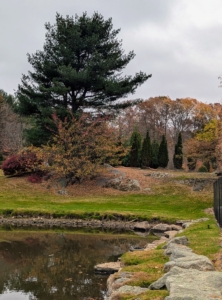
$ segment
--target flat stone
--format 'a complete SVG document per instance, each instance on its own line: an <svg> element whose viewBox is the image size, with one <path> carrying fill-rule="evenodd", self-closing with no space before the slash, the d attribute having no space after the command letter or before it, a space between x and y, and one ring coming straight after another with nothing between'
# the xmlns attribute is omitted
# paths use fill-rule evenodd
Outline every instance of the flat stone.
<svg viewBox="0 0 222 300"><path fill-rule="evenodd" d="M113 293L111 295L107 300L112 300L117 299L117 296L123 294L127 294L138 295L147 291L148 291L148 288L143 288L136 286L135 286L126 285L122 286Z"/></svg>
<svg viewBox="0 0 222 300"><path fill-rule="evenodd" d="M106 262L108 263L99 264L95 266L94 265L94 269L96 273L105 274L111 274L117 272L121 269L121 262Z"/></svg>
<svg viewBox="0 0 222 300"><path fill-rule="evenodd" d="M166 237L170 239L172 239L177 233L177 231L173 230L169 230L171 231L165 231L165 237Z"/></svg>
<svg viewBox="0 0 222 300"><path fill-rule="evenodd" d="M168 241L168 238L167 238L163 236L158 240L156 240L151 243L147 244L144 250L144 251L148 251L149 250L154 249L158 246L162 244L167 241Z"/></svg>

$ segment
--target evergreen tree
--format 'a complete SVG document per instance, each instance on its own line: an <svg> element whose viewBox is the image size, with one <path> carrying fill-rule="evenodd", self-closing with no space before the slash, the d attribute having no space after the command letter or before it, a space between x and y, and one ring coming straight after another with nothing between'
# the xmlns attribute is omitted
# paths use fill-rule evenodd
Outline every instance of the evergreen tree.
<svg viewBox="0 0 222 300"><path fill-rule="evenodd" d="M168 154L167 141L165 137L165 135L163 135L162 138L160 145L158 154L158 158L159 166L165 168L167 167L169 159Z"/></svg>
<svg viewBox="0 0 222 300"><path fill-rule="evenodd" d="M154 139L153 143L152 141L151 150L151 165L149 165L153 168L157 168L159 167L158 156L159 150L159 146L158 142Z"/></svg>
<svg viewBox="0 0 222 300"><path fill-rule="evenodd" d="M131 146L131 147L129 155L129 166L136 167L138 167L140 164L140 159L141 141L142 141L141 134L137 131L139 130L135 129L131 136L130 142Z"/></svg>
<svg viewBox="0 0 222 300"><path fill-rule="evenodd" d="M23 75L21 84L19 85L17 94L18 100L17 112L23 115L33 116L38 119L36 127L41 133L44 127L46 131L45 121L50 117L55 110L58 116L63 117L67 114L67 109L69 109L74 113L81 110L85 107L90 108L101 109L107 113L131 104L128 102L124 104L115 102L117 99L125 97L130 93L134 93L137 87L144 83L151 76L139 71L133 76L122 75L122 71L135 56L132 50L126 55L123 50L121 41L116 38L121 29L113 30L112 19L104 20L103 16L96 12L90 17L85 13L81 16L69 16L63 17L59 14L56 15L56 23L52 25L49 23L45 23L46 33L46 38L43 50L38 51L32 55L28 54L28 61L31 65L33 71L29 71L28 75Z"/></svg>
<svg viewBox="0 0 222 300"><path fill-rule="evenodd" d="M142 146L141 155L141 166L144 167L149 167L151 162L151 143L150 138L148 130L145 138L144 138Z"/></svg>
<svg viewBox="0 0 222 300"><path fill-rule="evenodd" d="M178 169L182 169L183 159L183 154L182 147L183 149L182 140L182 136L181 131L178 136L178 140L175 146L175 150L173 159L174 165L175 168Z"/></svg>

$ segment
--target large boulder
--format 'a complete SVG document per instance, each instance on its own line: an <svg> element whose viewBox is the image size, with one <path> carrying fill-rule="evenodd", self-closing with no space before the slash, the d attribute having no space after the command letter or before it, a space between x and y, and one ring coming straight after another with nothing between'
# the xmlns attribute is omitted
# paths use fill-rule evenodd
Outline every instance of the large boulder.
<svg viewBox="0 0 222 300"><path fill-rule="evenodd" d="M164 265L164 271L167 272L172 268L175 266L185 269L195 269L201 271L211 271L215 270L213 265L211 261L205 256L195 254L191 252L190 251L190 255L184 257L180 257L175 259L168 262Z"/></svg>
<svg viewBox="0 0 222 300"><path fill-rule="evenodd" d="M167 273L155 282L151 284L149 288L158 290L166 287L170 294L165 300L205 300L222 299L222 272L216 272L212 263L206 256L196 254L188 247L185 245L189 242L186 237L179 237L171 240L166 245L165 255L170 255L170 261L164 265L164 271Z"/></svg>
<svg viewBox="0 0 222 300"><path fill-rule="evenodd" d="M193 269L183 269L175 266L167 273L157 281L150 285L149 289L156 289L158 290L166 287L169 292L170 292L170 296L166 297L165 300L199 300L222 299L221 291L222 289L222 273L214 271L215 272L209 271L205 272Z"/></svg>
<svg viewBox="0 0 222 300"><path fill-rule="evenodd" d="M131 179L120 176L120 177L109 180L105 183L105 187L110 187L118 190L125 191L137 191L141 190L141 189L140 185L138 181L134 179Z"/></svg>

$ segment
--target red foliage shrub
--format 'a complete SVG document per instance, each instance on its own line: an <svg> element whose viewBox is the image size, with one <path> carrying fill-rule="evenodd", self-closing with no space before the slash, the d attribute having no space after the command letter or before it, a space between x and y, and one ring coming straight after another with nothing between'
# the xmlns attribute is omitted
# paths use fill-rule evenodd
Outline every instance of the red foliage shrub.
<svg viewBox="0 0 222 300"><path fill-rule="evenodd" d="M35 153L29 152L24 153L15 155L14 155L10 157L4 161L3 162L1 167L4 173L4 175L14 175L18 174L18 175L35 170L39 162Z"/></svg>

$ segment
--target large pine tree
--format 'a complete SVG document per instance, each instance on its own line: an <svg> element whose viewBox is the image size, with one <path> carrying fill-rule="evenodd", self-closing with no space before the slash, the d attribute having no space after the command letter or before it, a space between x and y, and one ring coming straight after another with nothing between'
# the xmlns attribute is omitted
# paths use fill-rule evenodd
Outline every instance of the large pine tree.
<svg viewBox="0 0 222 300"><path fill-rule="evenodd" d="M35 117L35 127L41 131L46 128L45 123L49 126L50 121L46 121L55 110L60 117L65 115L68 108L74 113L85 108L103 109L103 112L129 105L129 103L124 104L116 103L117 99L127 96L130 93L134 93L137 87L144 83L151 76L139 71L133 76L122 75L122 71L135 56L134 51L124 54L121 41L116 38L121 29L113 30L112 19L104 20L103 16L96 12L90 17L85 13L81 16L69 16L63 17L59 14L56 15L56 23L52 25L46 22L46 39L43 48L32 55L28 54L28 61L32 67L32 71L22 77L22 82L19 86L17 94L18 98L18 102L17 111L21 114Z"/></svg>
<svg viewBox="0 0 222 300"><path fill-rule="evenodd" d="M148 130L145 138L144 138L142 146L141 155L141 166L144 167L149 167L151 162L151 143L150 138Z"/></svg>
<svg viewBox="0 0 222 300"><path fill-rule="evenodd" d="M181 131L178 136L178 140L176 144L175 145L174 158L173 156L174 167L177 169L182 169L183 159L183 152L182 148L183 150L182 140L182 136Z"/></svg>
<svg viewBox="0 0 222 300"><path fill-rule="evenodd" d="M165 168L167 167L169 159L168 154L167 141L165 137L165 135L163 135L162 138L160 145L158 154L158 158L159 166Z"/></svg>

